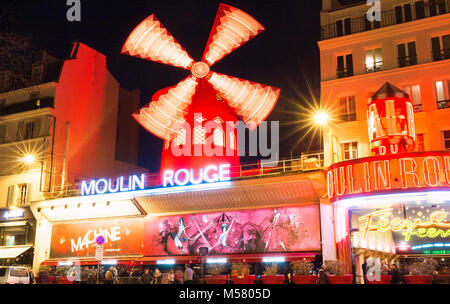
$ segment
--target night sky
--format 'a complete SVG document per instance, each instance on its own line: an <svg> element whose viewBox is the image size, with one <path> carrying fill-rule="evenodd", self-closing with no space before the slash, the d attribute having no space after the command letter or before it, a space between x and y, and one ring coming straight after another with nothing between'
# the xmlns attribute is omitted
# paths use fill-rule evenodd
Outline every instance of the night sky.
<svg viewBox="0 0 450 304"><path fill-rule="evenodd" d="M151 100L151 96L158 90L175 84L190 74L185 70L120 54L123 43L137 24L153 13L191 56L196 61L201 59L220 1L210 0L151 0L141 1L81 0L81 22L67 22L66 15L67 7L65 0L36 0L8 1L2 0L1 8L8 8L9 21L2 24L2 31L13 31L30 37L35 47L39 49L45 49L54 56L64 58L68 56L72 41L78 40L106 55L108 59L108 68L124 89L141 89L142 97L141 104L145 105ZM280 148L281 156L298 155L302 152L317 150L319 146L318 138L308 137L296 145L304 130L290 135L299 126L294 122L299 120L299 105L306 105L306 101L319 100L320 88L320 72L319 53L317 42L320 38L320 0L249 0L241 1L230 0L222 2L240 9L252 16L264 26L266 30L214 65L213 71L281 88L281 95L274 110L267 120L280 120ZM150 134L140 127L140 144L139 153L140 165L156 172L159 168L162 141Z"/></svg>

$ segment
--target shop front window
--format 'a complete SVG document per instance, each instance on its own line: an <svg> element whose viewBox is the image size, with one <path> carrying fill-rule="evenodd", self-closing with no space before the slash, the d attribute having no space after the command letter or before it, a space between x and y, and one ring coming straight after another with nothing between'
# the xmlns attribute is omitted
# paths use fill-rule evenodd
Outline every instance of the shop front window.
<svg viewBox="0 0 450 304"><path fill-rule="evenodd" d="M27 241L27 228L24 226L18 226L16 227L8 227L0 228L1 246L12 246L25 245Z"/></svg>

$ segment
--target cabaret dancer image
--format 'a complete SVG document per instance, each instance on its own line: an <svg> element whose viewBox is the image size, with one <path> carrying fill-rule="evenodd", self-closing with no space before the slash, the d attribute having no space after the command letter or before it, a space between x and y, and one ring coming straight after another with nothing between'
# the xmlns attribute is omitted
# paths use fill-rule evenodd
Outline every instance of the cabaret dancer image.
<svg viewBox="0 0 450 304"><path fill-rule="evenodd" d="M186 240L191 238L189 236L185 230L191 226L185 226L184 218L180 218L178 223L177 224L178 228L178 232L175 236L172 232L172 236L174 240L174 242L180 254L184 254L184 248L182 243L186 241ZM184 234L185 236L182 235Z"/></svg>

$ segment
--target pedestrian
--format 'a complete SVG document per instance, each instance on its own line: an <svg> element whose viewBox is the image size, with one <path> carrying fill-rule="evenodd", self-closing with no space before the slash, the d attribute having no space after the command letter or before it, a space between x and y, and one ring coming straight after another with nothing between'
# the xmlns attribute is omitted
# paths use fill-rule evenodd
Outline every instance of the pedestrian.
<svg viewBox="0 0 450 304"><path fill-rule="evenodd" d="M176 267L175 274L175 280L176 284L183 284L183 281L184 273L181 267L177 268Z"/></svg>
<svg viewBox="0 0 450 304"><path fill-rule="evenodd" d="M144 271L145 272L141 275L140 280L141 284L151 284L153 280L153 277L150 275L149 270L147 267Z"/></svg>
<svg viewBox="0 0 450 304"><path fill-rule="evenodd" d="M324 263L319 271L318 278L318 284L328 284L329 282L328 277L330 273L329 272L326 265Z"/></svg>
<svg viewBox="0 0 450 304"><path fill-rule="evenodd" d="M184 279L184 283L187 284L191 284L193 283L194 271L191 269L189 264L185 264Z"/></svg>
<svg viewBox="0 0 450 304"><path fill-rule="evenodd" d="M80 284L88 284L89 276L90 274L88 265L87 267L86 265L82 271L81 270L80 277Z"/></svg>
<svg viewBox="0 0 450 304"><path fill-rule="evenodd" d="M111 267L106 271L105 275L105 279L104 283L107 284L113 284L114 282L114 278L113 267Z"/></svg>
<svg viewBox="0 0 450 304"><path fill-rule="evenodd" d="M363 274L364 284L368 284L367 283L366 279L368 266L367 259L368 258L364 259L364 263L361 265Z"/></svg>
<svg viewBox="0 0 450 304"><path fill-rule="evenodd" d="M173 269L172 268L169 272L168 277L168 284L175 284L175 274Z"/></svg>
<svg viewBox="0 0 450 304"><path fill-rule="evenodd" d="M30 266L26 267L28 268L29 275L30 281L29 279L29 284L34 284L35 282L35 277L33 271Z"/></svg>
<svg viewBox="0 0 450 304"><path fill-rule="evenodd" d="M397 266L398 265L392 264L391 269L389 274L392 276L391 279L391 284L401 284L402 280L402 278L399 270Z"/></svg>
<svg viewBox="0 0 450 304"><path fill-rule="evenodd" d="M161 273L158 268L156 268L154 274L154 283L157 284L161 284Z"/></svg>

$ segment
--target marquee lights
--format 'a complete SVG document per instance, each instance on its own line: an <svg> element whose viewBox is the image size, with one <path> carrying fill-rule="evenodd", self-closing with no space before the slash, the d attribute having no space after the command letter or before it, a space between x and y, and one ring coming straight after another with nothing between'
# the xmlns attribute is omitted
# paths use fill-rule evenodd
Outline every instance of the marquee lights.
<svg viewBox="0 0 450 304"><path fill-rule="evenodd" d="M211 264L223 264L227 263L227 259L225 258L208 258L206 261L206 263Z"/></svg>
<svg viewBox="0 0 450 304"><path fill-rule="evenodd" d="M269 263L272 262L277 263L281 263L286 261L285 257L263 257L262 261L265 263Z"/></svg>
<svg viewBox="0 0 450 304"><path fill-rule="evenodd" d="M425 244L415 245L410 248L413 250L417 250L421 249L434 248L450 247L450 243L427 243L429 244Z"/></svg>
<svg viewBox="0 0 450 304"><path fill-rule="evenodd" d="M165 259L163 260L158 260L157 259L156 264L161 265L171 265L175 264L175 260L173 259Z"/></svg>
<svg viewBox="0 0 450 304"><path fill-rule="evenodd" d="M404 230L403 234L405 238L405 241L409 241L411 235L419 233L423 237L427 237L448 236L450 231L445 231L437 228L450 229L450 223L444 222L446 217L446 213L442 211L436 211L430 215L429 221L423 221L420 219L416 219L413 221L396 217L392 219L387 218L392 214L392 208L388 208L386 209L378 210L363 216L359 218L359 221L366 221L364 228L359 229L363 231L363 237L366 238L369 231L387 232L390 231L396 232ZM378 221L374 224L372 223L375 217L379 217ZM421 232L413 232L416 228ZM419 230L424 229L426 230Z"/></svg>

